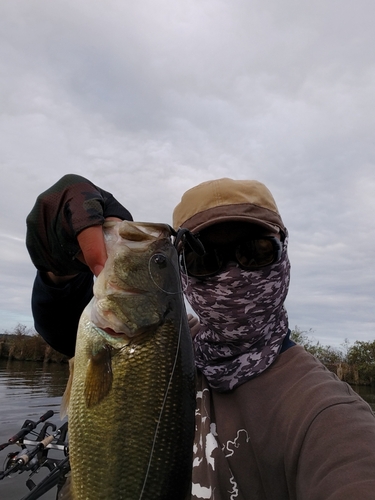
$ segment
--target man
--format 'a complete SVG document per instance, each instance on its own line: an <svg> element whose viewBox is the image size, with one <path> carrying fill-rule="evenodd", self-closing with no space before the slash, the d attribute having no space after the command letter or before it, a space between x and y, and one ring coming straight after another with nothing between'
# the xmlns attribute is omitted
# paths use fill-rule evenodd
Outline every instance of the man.
<svg viewBox="0 0 375 500"><path fill-rule="evenodd" d="M334 500L373 499L375 489L375 419L369 407L348 385L341 382L312 356L290 341L287 315L284 305L289 285L288 234L271 193L262 183L218 178L201 184L186 192L174 212L173 221L175 229L189 229L200 239L205 248L204 256L192 250L188 237L179 244L181 274L187 299L200 320L190 323L193 334L197 369L197 413L193 468L192 499L291 500ZM37 330L53 345L63 352L74 353L74 336L80 313L92 295L92 275L105 264L105 253L97 251L103 244L100 226L107 217L127 218L132 216L109 194L79 176L68 176L40 196L28 219L28 247L33 261L39 269L33 292L33 309Z"/></svg>
<svg viewBox="0 0 375 500"><path fill-rule="evenodd" d="M199 319L200 325L193 339L198 371L196 433L194 449L192 499L291 500L346 500L374 498L375 476L375 420L371 410L348 385L341 382L318 361L289 339L288 321L284 303L288 291L290 267L287 252L288 234L271 193L262 183L248 180L219 179L202 183L186 192L174 212L174 228L187 228L199 237L207 252L201 257L186 246L180 249L180 260L186 297Z"/></svg>

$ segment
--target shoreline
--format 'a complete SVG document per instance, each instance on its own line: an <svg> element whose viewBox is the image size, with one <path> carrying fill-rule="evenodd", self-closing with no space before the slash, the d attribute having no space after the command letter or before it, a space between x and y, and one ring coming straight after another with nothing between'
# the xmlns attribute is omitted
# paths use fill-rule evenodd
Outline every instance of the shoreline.
<svg viewBox="0 0 375 500"><path fill-rule="evenodd" d="M21 332L12 334L8 333L4 333L0 334L0 359L4 359L10 361L27 361L45 363L68 363L70 358L58 352L48 345L40 335L35 332L31 334L27 334L22 331ZM360 367L343 362L327 364L323 363L326 368L335 374L341 380L351 385L362 386L374 386L375 384L371 377L365 376L366 367Z"/></svg>

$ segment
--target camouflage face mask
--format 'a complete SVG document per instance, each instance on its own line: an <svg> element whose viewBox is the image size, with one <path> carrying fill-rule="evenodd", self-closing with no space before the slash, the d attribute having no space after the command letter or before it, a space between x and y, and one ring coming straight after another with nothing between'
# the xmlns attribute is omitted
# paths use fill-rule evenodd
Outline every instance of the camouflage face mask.
<svg viewBox="0 0 375 500"><path fill-rule="evenodd" d="M284 339L288 331L288 319L284 304L288 290L290 274L290 267L287 251L287 238L286 238L280 260L274 264L257 270L247 271L235 263L229 263L225 271L203 280L183 275L182 279L185 286L185 296L199 318L201 326L200 330L194 338L196 365L205 375L211 387L221 392L231 390L263 372L273 363L279 353Z"/></svg>

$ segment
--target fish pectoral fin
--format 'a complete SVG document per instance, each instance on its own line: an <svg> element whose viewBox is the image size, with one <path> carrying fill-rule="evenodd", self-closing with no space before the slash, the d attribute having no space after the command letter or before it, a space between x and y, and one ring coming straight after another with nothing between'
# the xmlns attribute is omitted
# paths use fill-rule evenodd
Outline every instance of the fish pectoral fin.
<svg viewBox="0 0 375 500"><path fill-rule="evenodd" d="M111 390L113 378L111 358L111 348L109 345L105 345L95 354L90 354L89 359L84 388L84 394L87 408L90 408L100 403L107 395Z"/></svg>
<svg viewBox="0 0 375 500"><path fill-rule="evenodd" d="M69 404L71 392L73 378L74 368L74 358L69 359L69 371L70 369L69 377L66 388L63 395L60 408L60 419L63 420L63 419L68 413Z"/></svg>

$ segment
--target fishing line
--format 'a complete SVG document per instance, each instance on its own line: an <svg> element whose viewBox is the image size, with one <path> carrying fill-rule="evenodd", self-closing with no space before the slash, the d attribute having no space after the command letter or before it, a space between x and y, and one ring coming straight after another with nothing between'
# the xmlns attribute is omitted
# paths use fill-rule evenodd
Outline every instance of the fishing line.
<svg viewBox="0 0 375 500"><path fill-rule="evenodd" d="M184 285L184 289L181 285L182 283L179 270L177 272L174 265L173 268L175 275L180 283L180 289L174 292L169 291L163 288L157 283L153 277L151 266L152 259L159 255L166 259L167 259L168 262L172 262L170 258L169 260L164 256L166 255L159 253L161 254L156 254L152 255L149 259L148 266L149 276L150 274L151 279L157 288L163 292L169 295L176 295L180 294L186 290L186 285Z"/></svg>
<svg viewBox="0 0 375 500"><path fill-rule="evenodd" d="M180 279L183 286L182 289L184 293L187 289L189 277L187 273L188 272L184 272L180 273L183 274L185 278L185 280ZM185 252L183 251L181 255L181 257L183 261L183 268L181 269L187 269L185 256Z"/></svg>
<svg viewBox="0 0 375 500"><path fill-rule="evenodd" d="M150 469L157 438L158 433L161 421L161 417L165 407L167 398L172 382L173 377L177 363L178 356L180 347L182 332L182 315L180 319L178 339L177 346L172 369L171 373L165 393L161 408L157 422L157 425L155 431L154 438L151 449L149 461L147 468L145 477L141 492L139 498L141 500L145 489Z"/></svg>

